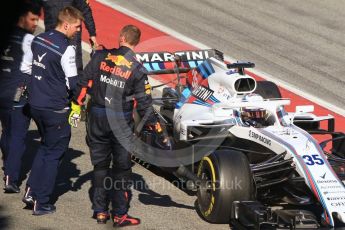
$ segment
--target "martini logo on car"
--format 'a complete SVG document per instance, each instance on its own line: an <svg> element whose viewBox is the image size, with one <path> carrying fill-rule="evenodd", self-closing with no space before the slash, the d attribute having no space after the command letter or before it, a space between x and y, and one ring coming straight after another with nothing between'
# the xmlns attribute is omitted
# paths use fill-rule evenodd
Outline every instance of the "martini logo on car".
<svg viewBox="0 0 345 230"><path fill-rule="evenodd" d="M206 101L213 95L214 91L209 88L207 88L203 86L199 86L199 87L194 90L193 90L192 94L197 98L203 101Z"/></svg>
<svg viewBox="0 0 345 230"><path fill-rule="evenodd" d="M205 60L210 57L215 56L214 52L216 52L213 50L201 50L197 51L187 51L175 52L174 54L167 52L162 52L142 53L137 53L136 55L136 59L140 62L146 63L149 62L174 62L175 60L175 56L180 56L183 62L184 61L192 61Z"/></svg>
<svg viewBox="0 0 345 230"><path fill-rule="evenodd" d="M271 146L271 140L257 133L252 131L251 129L249 132L249 137L253 139L259 140L260 142L264 142L263 143L268 145Z"/></svg>

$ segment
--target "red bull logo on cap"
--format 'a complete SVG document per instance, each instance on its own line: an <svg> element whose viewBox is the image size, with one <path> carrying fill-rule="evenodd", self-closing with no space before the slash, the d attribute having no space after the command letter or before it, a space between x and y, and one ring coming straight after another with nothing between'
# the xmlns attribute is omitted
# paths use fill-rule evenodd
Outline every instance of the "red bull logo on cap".
<svg viewBox="0 0 345 230"><path fill-rule="evenodd" d="M116 66L124 66L130 69L133 63L134 62L129 62L124 56L120 55L113 55L109 53L108 54L105 60L109 60L113 62Z"/></svg>

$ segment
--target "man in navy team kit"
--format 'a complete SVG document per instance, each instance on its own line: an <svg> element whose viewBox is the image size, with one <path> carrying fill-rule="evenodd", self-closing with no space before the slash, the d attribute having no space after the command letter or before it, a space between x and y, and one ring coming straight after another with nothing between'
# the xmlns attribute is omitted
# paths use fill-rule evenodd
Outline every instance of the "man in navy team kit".
<svg viewBox="0 0 345 230"><path fill-rule="evenodd" d="M84 0L42 0L42 4L44 13L44 17L45 31L48 31L54 29L56 25L58 14L60 10L67 6L72 6L81 11L85 19L84 23L90 37L90 39L96 48L98 46L96 38L96 29L91 7L89 6L88 1ZM80 29L70 41L70 44L76 46L76 64L79 75L82 72L83 68L82 56L81 37L81 31Z"/></svg>
<svg viewBox="0 0 345 230"><path fill-rule="evenodd" d="M25 94L27 84L29 84L30 76L21 72L20 67L25 52L30 49L31 43L35 35L33 35L38 23L40 12L40 5L32 3L26 2L19 7L19 18L9 37L8 42L5 47L1 52L0 87L0 118L2 126L1 145L1 150L3 155L4 163L5 185L4 189L6 193L19 193L20 190L17 184L21 167L21 159L25 151L25 140L30 121L29 108Z"/></svg>
<svg viewBox="0 0 345 230"><path fill-rule="evenodd" d="M21 68L22 71L32 75L32 80L29 89L29 103L32 116L41 132L42 136L41 144L36 155L28 181L28 187L22 202L29 204L34 203L33 215L42 215L55 212L56 207L48 202L53 191L57 174L59 161L68 148L71 134L71 130L68 119L70 109L69 96L73 91L76 84L77 76L77 70L75 60L75 47L70 45L69 40L79 31L83 17L80 11L73 7L69 6L59 12L57 25L55 29L38 35L34 39L32 43L31 50L25 54L23 64Z"/></svg>

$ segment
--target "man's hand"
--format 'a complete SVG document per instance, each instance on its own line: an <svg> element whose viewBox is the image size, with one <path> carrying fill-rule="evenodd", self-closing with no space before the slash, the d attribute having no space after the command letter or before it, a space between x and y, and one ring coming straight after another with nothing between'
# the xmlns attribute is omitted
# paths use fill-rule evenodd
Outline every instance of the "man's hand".
<svg viewBox="0 0 345 230"><path fill-rule="evenodd" d="M160 148L165 149L167 150L171 148L171 143L168 136L166 136L159 122L158 122L150 128L156 132L157 137L156 139L156 143Z"/></svg>
<svg viewBox="0 0 345 230"><path fill-rule="evenodd" d="M81 114L81 106L72 102L71 105L71 110L68 121L71 126L76 128L77 126L77 122L79 122L81 117L80 112Z"/></svg>
<svg viewBox="0 0 345 230"><path fill-rule="evenodd" d="M91 46L93 50L96 50L99 46L99 45L95 36L91 36L89 40L90 40Z"/></svg>

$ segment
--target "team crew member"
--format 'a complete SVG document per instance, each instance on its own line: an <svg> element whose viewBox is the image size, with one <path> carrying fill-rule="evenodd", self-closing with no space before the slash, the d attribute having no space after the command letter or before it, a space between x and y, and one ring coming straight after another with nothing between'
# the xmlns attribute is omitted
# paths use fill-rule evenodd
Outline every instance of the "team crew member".
<svg viewBox="0 0 345 230"><path fill-rule="evenodd" d="M53 30L38 35L33 40L30 52L25 54L21 70L32 74L32 80L29 89L29 101L32 116L41 131L42 137L41 144L36 155L28 181L28 189L23 199L24 202L30 203L33 196L34 202L33 215L42 215L54 212L56 209L54 205L48 203L51 194L53 190L58 169L58 164L60 159L68 148L71 132L68 122L69 108L68 93L75 88L77 79L77 71L75 61L75 48L69 44L69 40L79 31L83 17L80 11L72 7L67 7L59 12L57 27Z"/></svg>
<svg viewBox="0 0 345 230"><path fill-rule="evenodd" d="M107 192L104 186L104 181L108 172L112 160L112 174L114 189L114 195L108 200L112 200L114 219L114 227L120 227L130 225L136 225L140 223L140 219L132 217L127 214L129 205L128 195L130 191L128 184L131 174L131 161L129 152L126 149L130 143L134 122L132 116L134 103L132 99L135 98L137 102L137 109L141 117L147 117L150 124L156 124L157 120L153 112L151 95L147 76L144 69L140 63L135 59L134 48L139 42L141 33L139 29L132 25L128 25L121 29L119 37L119 49L114 49L97 51L93 56L91 60L85 68L76 91L81 93L75 99L80 105L85 94L87 85L89 80L93 81L91 96L90 109L87 122L87 137L91 155L91 160L94 167L93 178L94 194L92 200L92 207L98 223L105 223L109 217L107 199ZM112 127L109 123L107 117L116 121L119 127Z"/></svg>
<svg viewBox="0 0 345 230"><path fill-rule="evenodd" d="M91 8L86 0L42 0L44 13L44 17L45 31L48 31L55 28L59 11L67 6L72 6L76 8L81 11L85 20L85 25L90 37L90 39L95 47L98 46L96 38L96 30ZM70 41L72 45L76 45L76 63L79 75L83 68L82 56L81 39L81 30L76 33L76 35Z"/></svg>
<svg viewBox="0 0 345 230"><path fill-rule="evenodd" d="M97 49L98 45L96 37L96 30L91 8L89 5L87 0L42 0L44 13L44 17L45 31L48 31L55 28L56 25L58 12L62 9L67 6L72 6L76 8L81 11L85 19L85 25L90 37L91 44L93 49ZM81 37L82 31L78 31L74 37L70 40L71 44L76 47L76 62L78 73L79 74L82 72L83 68L82 49L81 42ZM85 104L81 110L81 118L84 122L86 116L85 116L87 104Z"/></svg>
<svg viewBox="0 0 345 230"><path fill-rule="evenodd" d="M2 126L1 149L4 157L7 156L4 162L5 184L4 190L8 193L19 193L20 190L17 184L21 167L21 159L25 151L25 139L30 121L29 108L25 94L25 90L30 78L30 76L21 72L20 67L25 51L30 49L31 43L35 35L33 35L38 23L40 12L40 5L28 2L21 4L19 18L9 38L8 44L2 52L1 56L0 89L0 118Z"/></svg>

